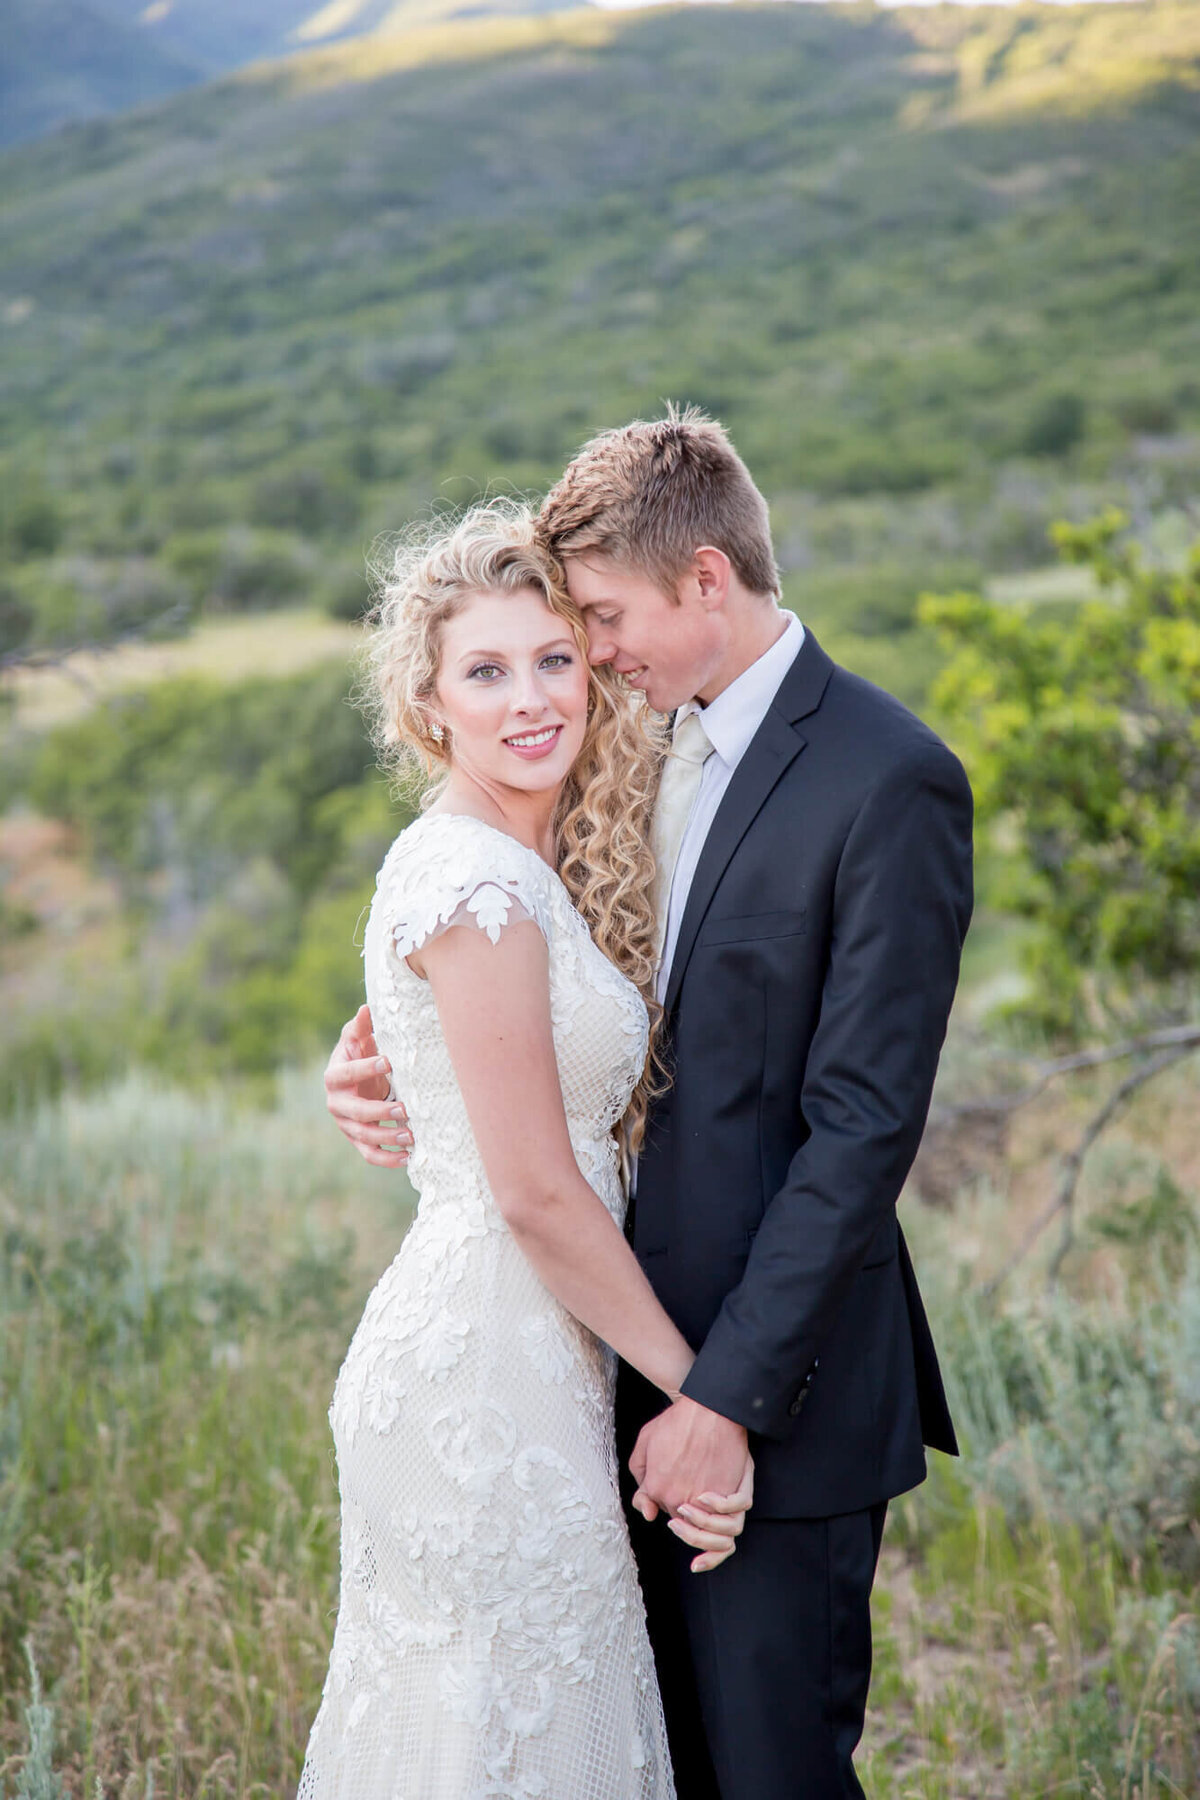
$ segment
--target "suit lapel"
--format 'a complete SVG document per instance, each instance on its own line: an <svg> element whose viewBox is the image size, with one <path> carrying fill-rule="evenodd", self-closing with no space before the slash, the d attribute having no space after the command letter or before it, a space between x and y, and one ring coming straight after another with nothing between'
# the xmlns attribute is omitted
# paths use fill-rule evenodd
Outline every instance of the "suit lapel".
<svg viewBox="0 0 1200 1800"><path fill-rule="evenodd" d="M796 722L817 710L834 664L808 632L805 641L726 789L703 845L689 893L672 962L664 1004L668 1016L674 1008L698 932L720 880L749 827L782 775L804 748L808 739L796 728Z"/></svg>

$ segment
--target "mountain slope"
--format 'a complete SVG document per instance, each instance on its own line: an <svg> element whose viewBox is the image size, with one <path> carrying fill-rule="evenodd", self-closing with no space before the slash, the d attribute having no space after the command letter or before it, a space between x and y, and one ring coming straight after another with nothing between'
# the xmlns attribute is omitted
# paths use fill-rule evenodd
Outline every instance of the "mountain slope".
<svg viewBox="0 0 1200 1800"><path fill-rule="evenodd" d="M204 66L211 73L235 69L262 58L282 55L304 46L374 32L407 30L413 25L484 14L514 15L567 9L586 0L324 0L213 0L160 0L148 7L143 0L104 0L108 10L155 41Z"/></svg>
<svg viewBox="0 0 1200 1800"><path fill-rule="evenodd" d="M32 137L70 119L120 111L172 92L199 79L201 70L194 60L174 47L157 44L142 30L80 0L0 0L0 145Z"/></svg>
<svg viewBox="0 0 1200 1800"><path fill-rule="evenodd" d="M392 34L448 20L483 15L506 17L565 10L588 0L330 0L322 6L314 0L150 0L0 0L0 145L31 139L64 123L118 113L218 74L309 46L379 32Z"/></svg>
<svg viewBox="0 0 1200 1800"><path fill-rule="evenodd" d="M540 486L591 428L656 407L665 395L706 402L727 418L777 505L785 556L795 570L965 557L999 569L1045 560L1045 518L1135 490L1166 506L1200 488L1200 101L1200 5L1188 0L1115 6L874 11L858 6L750 6L479 21L331 45L190 93L134 118L80 128L9 154L0 170L0 430L21 452L0 466L0 487L38 478L61 506L66 546L95 557L146 556L189 568L196 535L234 528L289 533L358 567L368 538L438 496L496 480Z"/></svg>
<svg viewBox="0 0 1200 1800"><path fill-rule="evenodd" d="M144 0L104 0L109 12L140 32L144 38L182 54L212 74L236 68L261 57L280 54L289 49L293 35L313 14L318 0L157 0L148 6Z"/></svg>

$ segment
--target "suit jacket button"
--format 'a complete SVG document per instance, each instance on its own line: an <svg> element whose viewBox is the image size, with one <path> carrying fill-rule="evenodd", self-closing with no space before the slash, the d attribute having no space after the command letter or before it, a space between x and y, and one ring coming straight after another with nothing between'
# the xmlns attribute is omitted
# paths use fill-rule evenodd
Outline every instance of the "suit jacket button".
<svg viewBox="0 0 1200 1800"><path fill-rule="evenodd" d="M807 1398L808 1389L804 1389L796 1396L788 1408L789 1416L795 1418L800 1414Z"/></svg>

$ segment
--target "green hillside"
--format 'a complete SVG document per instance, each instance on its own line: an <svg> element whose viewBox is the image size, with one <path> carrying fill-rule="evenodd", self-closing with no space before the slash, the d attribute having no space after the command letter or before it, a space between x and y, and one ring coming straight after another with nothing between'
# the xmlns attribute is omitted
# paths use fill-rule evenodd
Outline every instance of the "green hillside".
<svg viewBox="0 0 1200 1800"><path fill-rule="evenodd" d="M1157 554L1173 556L1196 535L1188 513L1200 489L1200 4L912 10L771 5L477 20L349 41L257 68L131 117L62 132L0 161L0 658L275 607L281 643L221 671L228 686L177 686L37 739L16 712L0 780L70 828L116 894L77 966L51 936L19 936L44 916L35 869L17 896L0 1084L107 1068L113 1041L153 1058L168 1041L191 1066L269 1067L281 1040L318 1046L359 991L353 926L396 819L367 775L371 754L344 703L345 667L283 680L315 605L346 617L362 609L365 547L418 512L489 486L543 487L591 429L686 397L726 417L770 497L789 599L836 655L922 707L939 652L913 616L920 591L989 583L999 596L1070 607L1086 570L1046 571L1048 522L1123 501ZM314 736L339 753L308 767L296 742Z"/></svg>
<svg viewBox="0 0 1200 1800"><path fill-rule="evenodd" d="M353 607L364 541L434 499L493 482L542 485L590 429L681 396L706 403L728 420L774 502L784 558L820 613L839 568L911 599L906 571L968 566L990 572L1044 563L1046 519L1131 490L1157 510L1196 490L1200 417L1200 6L1193 0L1115 6L886 10L824 6L715 7L471 22L355 40L259 67L124 119L68 129L1 162L0 475L15 549L56 552L19 573L20 601L48 630L133 581L133 611L165 594L240 604L301 589ZM215 567L232 554L251 569L222 587ZM850 611L872 613L872 595L846 589Z"/></svg>

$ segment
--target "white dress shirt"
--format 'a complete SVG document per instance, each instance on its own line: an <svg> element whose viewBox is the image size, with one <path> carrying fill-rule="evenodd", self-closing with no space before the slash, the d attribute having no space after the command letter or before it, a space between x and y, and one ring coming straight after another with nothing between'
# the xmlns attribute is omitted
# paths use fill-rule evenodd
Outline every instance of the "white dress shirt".
<svg viewBox="0 0 1200 1800"><path fill-rule="evenodd" d="M692 700L678 710L675 728L688 713L697 711L714 752L706 760L686 824L672 880L663 953L655 988L660 1002L665 995L680 926L701 852L721 801L739 763L764 720L777 691L804 643L804 626L794 614L779 609L785 627L773 645L705 707Z"/></svg>

